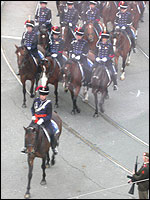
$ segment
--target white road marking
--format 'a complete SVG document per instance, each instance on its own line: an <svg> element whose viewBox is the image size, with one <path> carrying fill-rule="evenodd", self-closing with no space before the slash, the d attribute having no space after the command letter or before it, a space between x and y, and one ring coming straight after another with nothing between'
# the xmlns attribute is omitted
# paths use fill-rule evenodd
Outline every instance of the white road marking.
<svg viewBox="0 0 150 200"><path fill-rule="evenodd" d="M23 39L20 37L10 36L6 36L2 35L1 38L10 39L14 39L19 40Z"/></svg>
<svg viewBox="0 0 150 200"><path fill-rule="evenodd" d="M141 92L140 91L139 89L137 94L136 97L139 97Z"/></svg>

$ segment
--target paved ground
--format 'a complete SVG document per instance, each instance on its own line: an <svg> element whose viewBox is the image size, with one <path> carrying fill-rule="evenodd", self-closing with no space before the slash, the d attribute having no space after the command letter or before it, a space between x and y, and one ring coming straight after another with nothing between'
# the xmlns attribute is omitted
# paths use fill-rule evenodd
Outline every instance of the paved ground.
<svg viewBox="0 0 150 200"><path fill-rule="evenodd" d="M35 159L32 182L31 185L31 194L33 199L46 199L67 198L72 197L102 189L109 188L121 185L122 187L84 196L79 198L122 199L137 198L137 189L133 198L128 194L129 186L123 184L127 183L126 172L99 154L94 151L64 128L60 140L59 154L57 157L56 165L47 170L47 186L43 187L39 184L42 176L41 169L41 159ZM2 104L2 159L2 166L1 170L2 174L2 199L22 199L26 189L28 168L25 155L20 154L20 150L23 146L24 134L23 126L27 127L31 119L31 114L30 109L33 100L27 95L27 109L21 108L22 100L22 89L14 76L10 71L2 55L1 57L2 75L1 74ZM148 144L149 135L148 133L149 123L148 119L149 113L149 106L148 102L149 88L148 83L149 61L138 49L136 54L132 54L131 59L131 65L126 68L126 80L122 82L118 80L119 91L114 92L111 86L109 90L110 95L110 99L105 102L105 113ZM78 104L81 109L81 114L74 116L70 115L72 107L71 99L69 93L65 94L60 83L59 90L59 107L57 111L61 118L74 129L98 147L110 155L129 170L132 171L136 155L138 155L140 164L142 164L142 158L141 156L143 151L148 151L148 148L136 142L110 125L101 117L95 120L92 116L94 111L88 105L83 103L79 97ZM18 1L6 1L3 8L1 24L2 30L2 36L8 36L21 37L24 30L24 23L28 15L34 16L35 9L37 5L37 1ZM145 22L140 24L138 35L138 43L145 52L149 55L149 46L147 41L149 40L149 11L147 8L144 15ZM19 40L2 38L2 45L8 60L15 72L18 70L17 65L14 44L21 45ZM58 26L58 18L56 18L56 10L55 3L53 0L49 5L53 13L53 24ZM54 104L53 86L50 86L50 96ZM90 103L94 105L93 97L90 92ZM138 91L141 91L138 97Z"/></svg>

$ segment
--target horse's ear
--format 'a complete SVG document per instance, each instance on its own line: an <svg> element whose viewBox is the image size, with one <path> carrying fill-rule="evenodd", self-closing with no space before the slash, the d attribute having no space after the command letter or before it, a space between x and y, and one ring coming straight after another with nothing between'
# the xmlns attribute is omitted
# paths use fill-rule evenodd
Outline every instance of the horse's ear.
<svg viewBox="0 0 150 200"><path fill-rule="evenodd" d="M18 47L15 43L15 46L18 50Z"/></svg>
<svg viewBox="0 0 150 200"><path fill-rule="evenodd" d="M23 125L23 127L26 132L27 129L27 127L26 129Z"/></svg>

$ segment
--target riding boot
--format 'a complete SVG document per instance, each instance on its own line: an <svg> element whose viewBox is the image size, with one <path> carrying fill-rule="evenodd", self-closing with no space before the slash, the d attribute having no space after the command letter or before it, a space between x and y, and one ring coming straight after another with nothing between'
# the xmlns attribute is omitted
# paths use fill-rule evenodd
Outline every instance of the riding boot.
<svg viewBox="0 0 150 200"><path fill-rule="evenodd" d="M51 145L53 153L56 155L58 154L58 151L56 145L57 147L57 141L55 135L56 134L51 134L50 138L51 136Z"/></svg>

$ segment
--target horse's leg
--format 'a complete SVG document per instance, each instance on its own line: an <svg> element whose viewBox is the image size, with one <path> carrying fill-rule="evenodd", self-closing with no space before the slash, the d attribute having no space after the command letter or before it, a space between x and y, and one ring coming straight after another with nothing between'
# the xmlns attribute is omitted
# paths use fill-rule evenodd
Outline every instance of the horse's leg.
<svg viewBox="0 0 150 200"><path fill-rule="evenodd" d="M47 155L46 159L47 157L46 161L47 160L46 164L46 168L50 168L50 163L49 165L50 160L49 151L48 150Z"/></svg>
<svg viewBox="0 0 150 200"><path fill-rule="evenodd" d="M98 111L98 96L96 90L93 94L95 99L95 112L93 116L94 117L98 117L99 116Z"/></svg>
<svg viewBox="0 0 150 200"><path fill-rule="evenodd" d="M23 86L23 95L24 97L22 107L24 108L28 107L26 105L26 90L25 86L26 88L25 81L22 82Z"/></svg>
<svg viewBox="0 0 150 200"><path fill-rule="evenodd" d="M43 171L43 177L40 183L42 185L46 185L46 180L45 179L46 175L45 171L46 167L45 161L46 163L46 155L43 159L42 157L42 163L41 167Z"/></svg>
<svg viewBox="0 0 150 200"><path fill-rule="evenodd" d="M129 66L130 64L130 57L131 49L128 54L126 65Z"/></svg>
<svg viewBox="0 0 150 200"><path fill-rule="evenodd" d="M55 163L55 154L53 153L51 161L51 165L54 165Z"/></svg>
<svg viewBox="0 0 150 200"><path fill-rule="evenodd" d="M124 80L125 78L125 70L126 60L127 56L125 57L123 57L122 68L121 69L122 73L120 77L120 80Z"/></svg>
<svg viewBox="0 0 150 200"><path fill-rule="evenodd" d="M58 108L59 107L58 104L58 82L56 82L54 86L55 88L54 95L55 93L55 107Z"/></svg>
<svg viewBox="0 0 150 200"><path fill-rule="evenodd" d="M38 83L40 78L40 74L38 72L36 75L35 82L36 84L35 89L35 91L38 86Z"/></svg>
<svg viewBox="0 0 150 200"><path fill-rule="evenodd" d="M28 155L28 164L29 168L28 177L28 181L27 190L24 197L27 199L31 198L30 197L30 191L29 193L30 189L30 185L32 176L33 167L33 164L34 158L30 157L30 155Z"/></svg>
<svg viewBox="0 0 150 200"><path fill-rule="evenodd" d="M75 108L78 114L79 113L80 113L81 110L78 108L77 103L77 98L80 91L81 86L80 85L75 88L74 98L74 102Z"/></svg>
<svg viewBox="0 0 150 200"><path fill-rule="evenodd" d="M69 90L71 94L71 98L73 103L73 111L72 109L71 114L75 114L76 106L75 106L74 93L73 88L70 88L69 86Z"/></svg>
<svg viewBox="0 0 150 200"><path fill-rule="evenodd" d="M106 88L106 94L105 99L109 99L108 88Z"/></svg>
<svg viewBox="0 0 150 200"><path fill-rule="evenodd" d="M104 112L104 106L103 108L105 98L107 93L106 89L105 91L102 92L100 103L99 102L100 110L103 114Z"/></svg>
<svg viewBox="0 0 150 200"><path fill-rule="evenodd" d="M34 81L35 83L34 78L32 81L31 79L31 85L30 92L30 96L32 99L35 95L33 93Z"/></svg>
<svg viewBox="0 0 150 200"><path fill-rule="evenodd" d="M88 102L88 88L89 87L85 86L83 88L83 96L84 96L82 100L84 102Z"/></svg>
<svg viewBox="0 0 150 200"><path fill-rule="evenodd" d="M119 56L115 56L115 66L117 73L118 71L118 62Z"/></svg>

